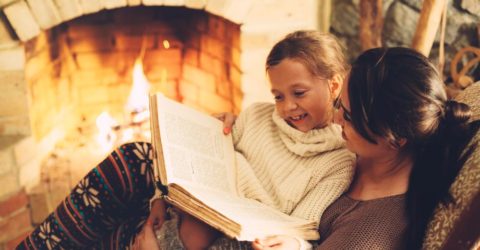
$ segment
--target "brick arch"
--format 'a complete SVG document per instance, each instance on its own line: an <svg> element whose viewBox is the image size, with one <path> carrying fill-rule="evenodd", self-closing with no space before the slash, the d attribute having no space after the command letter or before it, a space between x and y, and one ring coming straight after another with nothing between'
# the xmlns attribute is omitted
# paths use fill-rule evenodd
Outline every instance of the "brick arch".
<svg viewBox="0 0 480 250"><path fill-rule="evenodd" d="M24 42L39 35L43 30L47 30L60 24L81 16L92 14L105 10L120 8L139 6L161 6L182 7L193 9L202 9L210 13L224 18L238 24L242 24L254 1L250 0L237 1L233 0L17 0L7 4L3 9L3 11L9 23L20 40Z"/></svg>

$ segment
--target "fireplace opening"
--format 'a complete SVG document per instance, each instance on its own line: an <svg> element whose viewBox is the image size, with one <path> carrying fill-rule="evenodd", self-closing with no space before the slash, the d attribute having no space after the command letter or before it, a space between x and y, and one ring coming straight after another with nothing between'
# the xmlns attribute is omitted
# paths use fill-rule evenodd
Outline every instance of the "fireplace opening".
<svg viewBox="0 0 480 250"><path fill-rule="evenodd" d="M148 116L144 115L148 93L161 92L173 99L207 113L227 111L238 113L241 107L240 25L202 10L179 7L134 7L103 11L78 18L55 27L30 40L25 44L26 54L25 76L31 104L30 117L33 135L40 140L52 131L61 130L65 136L55 143L55 150L41 163L41 182L34 192L47 193L51 204L61 199L76 182L116 145L134 140L150 141Z"/></svg>

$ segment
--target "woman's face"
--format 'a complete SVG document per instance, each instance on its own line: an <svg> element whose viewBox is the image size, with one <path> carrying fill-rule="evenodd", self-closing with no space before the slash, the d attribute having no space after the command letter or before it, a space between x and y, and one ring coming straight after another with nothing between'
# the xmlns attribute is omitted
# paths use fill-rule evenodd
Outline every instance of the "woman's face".
<svg viewBox="0 0 480 250"><path fill-rule="evenodd" d="M335 114L335 122L342 126L342 136L346 142L346 147L351 151L356 154L360 157L369 158L376 158L386 156L388 152L394 149L387 142L384 138L377 136L373 135L372 138L376 140L377 144L372 143L366 139L359 133L355 129L351 121L351 109L348 90L348 77L344 83L344 87L340 95L337 106L337 111Z"/></svg>
<svg viewBox="0 0 480 250"><path fill-rule="evenodd" d="M333 102L329 85L329 80L319 78L312 75L305 65L298 61L290 59L284 59L277 65L270 67L266 73L271 84L271 91L274 96L277 110L280 116L289 124L293 127L303 132L307 132L315 128L321 128L329 124L332 119Z"/></svg>

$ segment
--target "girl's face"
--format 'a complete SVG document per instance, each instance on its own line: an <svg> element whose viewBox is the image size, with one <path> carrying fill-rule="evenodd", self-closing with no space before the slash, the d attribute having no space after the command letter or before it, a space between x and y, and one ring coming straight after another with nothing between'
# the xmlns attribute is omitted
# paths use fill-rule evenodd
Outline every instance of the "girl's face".
<svg viewBox="0 0 480 250"><path fill-rule="evenodd" d="M395 151L385 139L379 136L371 136L376 140L377 144L372 143L366 139L359 133L355 129L352 123L351 116L351 111L348 92L348 79L345 79L344 87L336 104L337 112L335 112L335 123L341 125L342 129L342 136L346 142L346 147L352 152L356 154L360 157L373 159L374 158L381 158L391 154L389 152Z"/></svg>
<svg viewBox="0 0 480 250"><path fill-rule="evenodd" d="M316 128L321 128L329 124L332 120L333 100L331 93L331 88L336 88L339 86L331 87L332 80L322 79L311 74L305 65L298 61L288 58L283 60L277 65L270 67L267 72L267 75L271 84L271 91L274 96L278 113L285 121L293 127L303 132L307 132Z"/></svg>

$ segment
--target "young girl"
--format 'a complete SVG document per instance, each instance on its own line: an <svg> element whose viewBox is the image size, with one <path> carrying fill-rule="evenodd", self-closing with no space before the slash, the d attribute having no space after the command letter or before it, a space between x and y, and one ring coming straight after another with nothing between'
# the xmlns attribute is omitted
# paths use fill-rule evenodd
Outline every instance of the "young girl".
<svg viewBox="0 0 480 250"><path fill-rule="evenodd" d="M331 35L310 31L298 31L288 35L273 47L267 59L266 70L276 104L262 103L254 104L240 114L232 131L238 168L237 189L245 197L258 200L284 213L317 222L326 207L340 196L349 186L353 173L354 155L344 148L344 141L341 137L341 128L333 123L333 103L339 94L347 66L340 45ZM112 206L101 203L91 210L77 197L79 193L72 193L56 211L63 211L66 206L88 211L74 211L72 216L57 217L53 214L47 222L51 233L54 224L58 232L53 239L60 239L54 243L65 248L76 248L87 245L88 240L71 240L71 235L61 234L68 227L76 223L81 227L89 226L90 221L95 221L95 230L84 230L88 236L95 235L89 231L100 232L99 228L105 228L103 235L107 235L101 247L121 248L130 246L132 237L139 229L131 223L141 224L141 220L134 219L146 213L134 216L123 216L134 222L121 224L124 229L117 228L118 222L112 223L111 215L101 218L94 214L101 210L103 215L109 214L103 208ZM199 249L208 247L219 235L215 230L186 214L173 210L170 214L172 218L165 221L166 206L161 199L153 201L150 216L142 233L135 242L137 248L153 247L143 240L146 233L151 235L154 226L158 230L156 235L161 249ZM121 158L113 164L105 164L125 170L115 172L118 174L126 172L125 178L130 178L129 172L138 177L140 171L136 171L140 156L149 155L150 145L142 143L140 152L127 144L122 148L120 157L109 157L110 161ZM120 192L121 196L134 197L137 204L120 202L117 213L123 209L131 212L138 208L144 208L145 200L152 195L152 184L141 183L142 190L127 189L127 195ZM107 196L123 186L111 185L104 176L103 163L99 172L96 168L84 180L95 179L85 184L99 185L106 192L99 192L98 196ZM33 245L45 246L45 234L36 231L19 246L25 247ZM212 247L242 243L222 238ZM112 182L131 183L120 178L112 178ZM111 227L99 226L104 220L110 223ZM122 157L135 158L130 161L122 161ZM151 159L147 158L147 167L151 166ZM73 220L74 223L64 223L64 220ZM145 181L152 180L145 176ZM126 205L133 208L127 210ZM85 213L89 218L82 217ZM97 197L101 201L105 198Z"/></svg>
<svg viewBox="0 0 480 250"><path fill-rule="evenodd" d="M341 195L349 185L353 172L354 156L345 149L340 127L333 124L333 104L340 91L346 66L340 46L332 36L312 31L298 31L288 35L274 46L267 58L266 69L275 103L255 103L240 114L232 131L237 163L237 190L245 197L257 200L287 214L318 222L325 208ZM212 243L203 231L197 238L194 232L189 232L190 242L183 242L186 247L205 247ZM172 241L162 236L160 245ZM193 245L189 245L192 241L197 242ZM161 234L165 235L166 227ZM178 222L172 222L175 226ZM169 230L175 230L173 226Z"/></svg>

